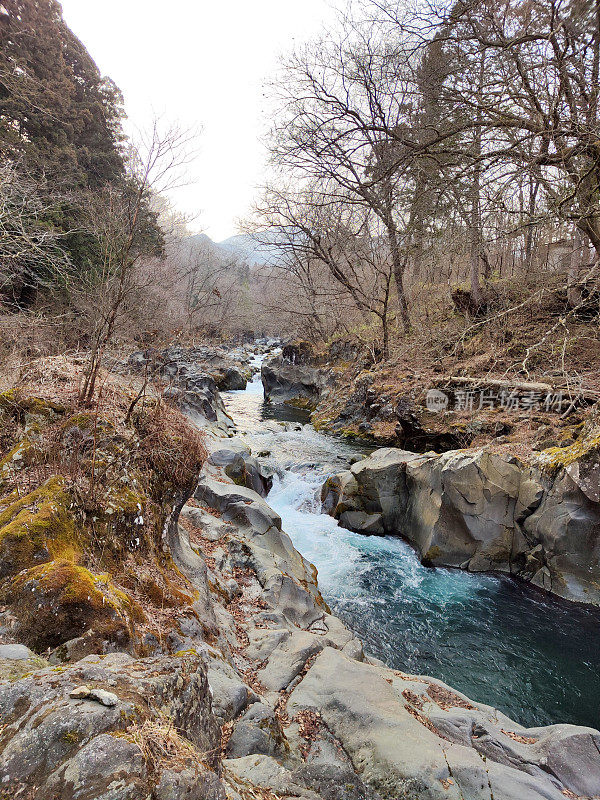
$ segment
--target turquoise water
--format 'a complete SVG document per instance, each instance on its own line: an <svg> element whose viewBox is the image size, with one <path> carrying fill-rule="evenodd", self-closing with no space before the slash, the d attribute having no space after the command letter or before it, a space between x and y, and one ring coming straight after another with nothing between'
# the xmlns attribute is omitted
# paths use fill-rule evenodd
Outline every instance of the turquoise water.
<svg viewBox="0 0 600 800"><path fill-rule="evenodd" d="M600 613L556 600L505 577L423 567L410 546L397 537L366 537L340 528L333 519L320 513L319 489L327 476L346 467L355 450L349 444L315 432L295 410L263 405L260 383L252 383L245 392L232 392L225 396L229 409L254 452L270 452L263 460L279 470L267 502L282 516L283 526L300 552L317 566L321 592L332 608L362 639L368 652L395 668L439 678L479 702L495 706L520 723L531 726L564 722L600 727Z"/></svg>

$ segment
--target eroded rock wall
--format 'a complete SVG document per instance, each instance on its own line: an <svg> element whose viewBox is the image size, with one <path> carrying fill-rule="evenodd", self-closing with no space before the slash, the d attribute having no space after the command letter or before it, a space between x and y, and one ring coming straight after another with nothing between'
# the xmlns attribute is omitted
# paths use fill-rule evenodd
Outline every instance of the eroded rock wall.
<svg viewBox="0 0 600 800"><path fill-rule="evenodd" d="M426 563L459 567L475 571L496 570L508 572L567 599L596 604L600 603L600 505L598 460L596 456L579 459L551 471L525 464L516 457L482 450L419 455L392 448L382 449L326 482L322 495L324 509L340 520L340 524L358 532L400 535L414 545Z"/></svg>

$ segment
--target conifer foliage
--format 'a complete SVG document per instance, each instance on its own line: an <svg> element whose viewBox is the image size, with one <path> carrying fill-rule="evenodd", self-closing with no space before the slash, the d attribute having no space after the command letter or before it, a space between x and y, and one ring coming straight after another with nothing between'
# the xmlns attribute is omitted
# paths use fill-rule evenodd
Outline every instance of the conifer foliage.
<svg viewBox="0 0 600 800"><path fill-rule="evenodd" d="M0 186L5 188L0 205L0 302L15 309L29 308L48 290L60 293L65 298L74 283L89 285L97 274L106 279L102 245L89 222L88 208L97 206L100 198L120 196L124 202L138 198L138 185L128 163L128 151L122 127L124 117L122 93L110 79L103 77L88 51L63 21L61 5L54 0L0 0ZM160 251L162 238L154 215L149 211L147 192L138 205L136 239L147 242L153 256Z"/></svg>

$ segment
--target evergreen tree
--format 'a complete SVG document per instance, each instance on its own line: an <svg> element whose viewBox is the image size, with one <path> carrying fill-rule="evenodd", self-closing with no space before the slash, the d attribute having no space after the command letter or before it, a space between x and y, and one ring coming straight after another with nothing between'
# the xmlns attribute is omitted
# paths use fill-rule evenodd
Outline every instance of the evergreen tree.
<svg viewBox="0 0 600 800"><path fill-rule="evenodd" d="M85 232L80 193L100 191L106 185L121 187L125 195L131 191L124 164L122 122L124 114L121 93L112 81L103 77L87 50L63 21L60 4L54 0L4 0L0 6L0 159L15 166L24 176L24 184L35 186L40 199L40 207L52 207L52 212L40 222L56 232L66 252L66 263L74 274L93 269L101 254L93 236ZM28 259L25 266L12 262L16 282L5 281L2 295L18 306L30 306L39 287L52 285L52 277L41 263ZM57 207L56 195L63 194L64 201ZM52 203L44 202L52 195Z"/></svg>
<svg viewBox="0 0 600 800"><path fill-rule="evenodd" d="M103 78L87 50L64 23L60 5L54 0L4 0L0 17L0 153L5 159L24 155L28 171L39 179L45 178L67 188L93 187L118 179L123 173L121 121L123 117L121 94L113 83Z"/></svg>

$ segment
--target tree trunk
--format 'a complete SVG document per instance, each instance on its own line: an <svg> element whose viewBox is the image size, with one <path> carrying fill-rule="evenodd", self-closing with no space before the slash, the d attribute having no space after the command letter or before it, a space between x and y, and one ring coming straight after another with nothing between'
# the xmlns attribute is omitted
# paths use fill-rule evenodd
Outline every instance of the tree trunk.
<svg viewBox="0 0 600 800"><path fill-rule="evenodd" d="M404 332L407 333L410 331L410 320L404 285L404 275L406 263L401 257L396 232L393 225L388 225L388 237L392 260L394 277L395 281L400 313Z"/></svg>
<svg viewBox="0 0 600 800"><path fill-rule="evenodd" d="M535 205L540 182L536 181L534 183L530 183L530 188L528 210L528 225L525 240L525 273L531 271L531 262L533 247L533 224L532 220L535 209Z"/></svg>
<svg viewBox="0 0 600 800"><path fill-rule="evenodd" d="M478 188L474 192L473 203L471 213L470 250L470 280L471 292L475 305L479 308L483 303L483 296L479 277L480 271L480 256L481 250L480 233L479 193Z"/></svg>
<svg viewBox="0 0 600 800"><path fill-rule="evenodd" d="M569 256L568 282L567 295L569 305L573 308L581 302L582 298L582 290L580 286L576 286L580 268L583 262L582 256L583 246L583 235L581 231L576 228L573 240L573 246Z"/></svg>
<svg viewBox="0 0 600 800"><path fill-rule="evenodd" d="M480 280L480 260L483 247L482 243L481 194L480 182L481 166L480 160L482 155L482 111L478 107L477 114L477 125L475 130L473 154L474 158L474 172L471 196L470 243L470 281L472 297L477 307L482 306L483 302ZM481 57L479 80L479 90L482 91L484 75L484 58L483 53Z"/></svg>
<svg viewBox="0 0 600 800"><path fill-rule="evenodd" d="M589 219L583 219L578 222L578 227L581 232L587 236L595 252L595 258L596 262L600 262L600 221L593 218Z"/></svg>

